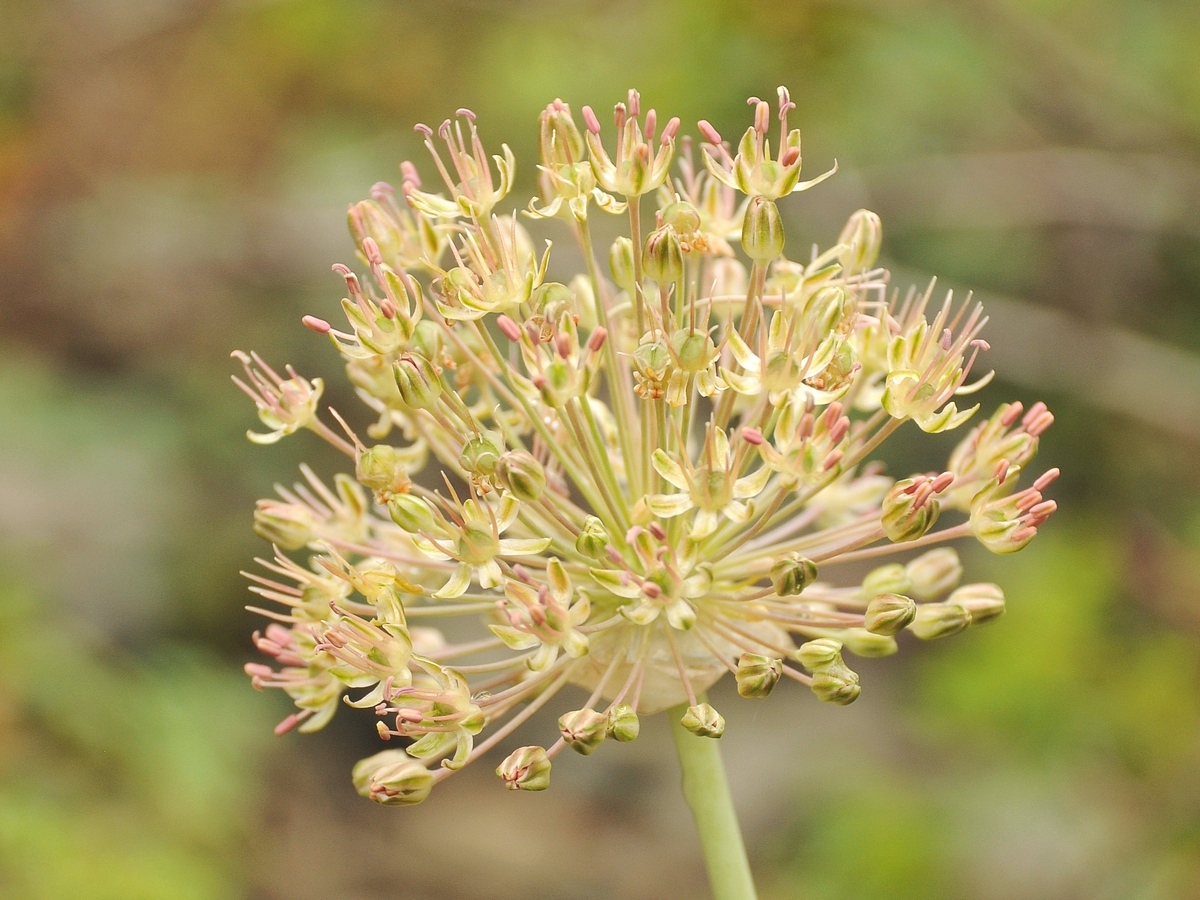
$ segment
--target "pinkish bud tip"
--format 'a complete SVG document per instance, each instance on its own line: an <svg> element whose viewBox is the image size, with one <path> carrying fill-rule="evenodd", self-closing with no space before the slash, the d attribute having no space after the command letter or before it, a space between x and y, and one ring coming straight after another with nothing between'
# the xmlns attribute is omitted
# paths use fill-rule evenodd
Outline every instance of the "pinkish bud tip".
<svg viewBox="0 0 1200 900"><path fill-rule="evenodd" d="M331 329L331 325L326 321L317 317L309 315L302 316L302 323L311 330L319 334L328 334Z"/></svg>

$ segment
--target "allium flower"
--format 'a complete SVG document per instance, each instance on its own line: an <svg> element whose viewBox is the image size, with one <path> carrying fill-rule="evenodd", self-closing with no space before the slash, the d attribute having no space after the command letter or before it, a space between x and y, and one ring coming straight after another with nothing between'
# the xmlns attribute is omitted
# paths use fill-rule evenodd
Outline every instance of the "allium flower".
<svg viewBox="0 0 1200 900"><path fill-rule="evenodd" d="M744 698L765 698L784 678L808 686L823 702L850 704L862 688L846 657L894 654L901 631L930 640L994 619L1005 606L995 584L960 584L963 568L948 541L973 536L998 554L1025 547L1056 505L1043 497L1056 469L1017 489L1053 416L1041 405L1007 404L964 437L943 470L892 480L870 455L909 419L925 433L957 429L973 415L953 402L988 380L968 384L986 320L978 304L889 291L887 271L876 267L881 231L878 215L856 211L832 249L789 260L777 200L820 181L801 182L800 133L787 127L790 97L779 89L780 145L771 153L769 104L752 98L755 120L734 152L702 121L704 167L697 166L674 118L659 131L634 91L616 109L616 155L604 150L598 116L584 106L582 132L560 100L541 115L541 198L526 214L569 231L587 268L567 283L555 282L515 213L498 210L515 177L511 151L488 159L469 111L424 137L448 194L423 191L414 165L403 163L403 191L379 185L349 213L363 278L343 264L345 331L310 315L304 324L331 339L359 395L376 418L363 439L332 409L330 426L317 410L323 384L240 353L247 391L271 432L251 438L269 443L303 428L317 433L351 458L355 476L337 475L332 490L306 467L303 483L259 504L254 527L276 547L251 589L282 607L255 643L276 665L248 664L254 686L284 689L299 708L278 730L321 728L341 704L374 710L381 739L403 742L359 763L352 778L361 794L384 804L419 803L436 784L496 746L572 684L588 695L560 712L558 735L513 750L496 771L510 789L544 790L556 755L636 739L640 717L674 707L683 729L720 738L725 722L703 693L728 672ZM605 249L592 245L589 212L628 216L629 234ZM838 576L863 559L880 563L857 583ZM653 228L642 237L641 197L657 202ZM433 626L453 620L454 641Z"/></svg>

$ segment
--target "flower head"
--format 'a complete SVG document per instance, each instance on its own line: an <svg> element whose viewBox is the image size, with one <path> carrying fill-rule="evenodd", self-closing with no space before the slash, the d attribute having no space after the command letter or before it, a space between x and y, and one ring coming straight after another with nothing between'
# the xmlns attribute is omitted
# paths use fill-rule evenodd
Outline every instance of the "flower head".
<svg viewBox="0 0 1200 900"><path fill-rule="evenodd" d="M361 794L383 804L421 802L435 785L502 742L569 684L588 692L584 703L561 709L547 744L512 747L496 773L513 790L546 789L554 758L566 748L584 755L638 737L641 717L677 705L683 728L719 739L726 720L701 694L728 672L742 697L761 700L786 680L806 685L822 701L845 705L864 690L848 659L895 654L902 632L929 641L1000 616L1005 598L997 585L966 583L952 540L973 537L1000 554L1025 547L1056 506L1045 496L1057 469L1018 486L1053 418L1044 405L1006 404L965 436L943 469L893 480L870 455L909 420L920 433L957 429L974 414L954 401L987 381L968 382L986 320L977 304L932 303L933 290L889 295L887 272L876 267L881 231L878 215L854 212L834 246L802 264L786 259L780 199L817 183L800 181L800 136L786 121L792 102L780 88L778 148L769 146L770 106L752 97L754 120L733 156L710 125L700 122L705 166L695 167L685 137L676 180L669 181L679 124L642 112L636 91L616 107L617 147L610 157L594 112L583 107L584 134L560 100L540 117L541 199L529 218L564 217L588 270L564 283L547 279L549 250L539 259L522 224L499 207L512 183L515 162L507 149L490 164L467 111L439 130L445 151L421 128L450 196L427 193L408 163L400 202L381 186L350 212L350 228L366 275L335 266L346 286L345 331L310 315L305 325L331 339L359 396L377 417L364 440L330 409L337 431L319 413L322 384L241 353L245 389L270 432L250 437L268 443L303 429L313 431L347 455L355 470L328 486L306 467L304 481L258 504L254 528L276 548L250 589L280 607L255 643L271 662L246 665L254 686L282 688L299 708L278 729L315 730L344 705L373 711L380 738L404 743L359 762L352 779ZM586 224L590 205L631 216L629 235L596 249ZM476 635L452 640L434 626L445 616L476 621ZM656 198L652 229L642 232L640 197ZM876 560L862 579L846 579L844 562ZM598 271L607 248L612 280Z"/></svg>

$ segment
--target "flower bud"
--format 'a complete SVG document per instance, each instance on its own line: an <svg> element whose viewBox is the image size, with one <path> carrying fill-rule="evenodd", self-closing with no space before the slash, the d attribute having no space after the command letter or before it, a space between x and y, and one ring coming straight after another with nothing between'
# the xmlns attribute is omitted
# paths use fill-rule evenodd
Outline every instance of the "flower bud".
<svg viewBox="0 0 1200 900"><path fill-rule="evenodd" d="M936 523L940 510L940 505L936 497L926 496L922 501L917 491L910 491L914 480L906 479L895 484L888 492L883 501L881 523L888 538L895 543L914 540L924 535Z"/></svg>
<svg viewBox="0 0 1200 900"><path fill-rule="evenodd" d="M609 256L610 268L614 281L619 287L632 295L634 291L634 258L632 241L628 237L620 236L615 240L610 249Z"/></svg>
<svg viewBox="0 0 1200 900"><path fill-rule="evenodd" d="M842 646L840 641L829 638L821 638L804 643L797 651L795 655L797 660L808 669L813 670L841 661L840 653Z"/></svg>
<svg viewBox="0 0 1200 900"><path fill-rule="evenodd" d="M543 165L549 167L571 165L585 159L585 148L583 139L571 115L570 106L557 100L541 112L539 124L539 148Z"/></svg>
<svg viewBox="0 0 1200 900"><path fill-rule="evenodd" d="M648 236L643 257L643 265L645 274L659 285L667 285L679 281L683 274L683 256L678 234L673 229L664 227L656 230Z"/></svg>
<svg viewBox="0 0 1200 900"><path fill-rule="evenodd" d="M610 538L601 520L593 515L589 515L585 520L583 528L576 539L575 546L580 553L592 559L606 559Z"/></svg>
<svg viewBox="0 0 1200 900"><path fill-rule="evenodd" d="M914 620L908 628L921 640L931 640L956 634L966 628L971 622L971 614L962 606L957 603L931 603L919 605Z"/></svg>
<svg viewBox="0 0 1200 900"><path fill-rule="evenodd" d="M860 596L865 599L869 600L881 594L908 594L912 589L912 582L904 566L898 563L893 563L878 567L870 572L863 581Z"/></svg>
<svg viewBox="0 0 1200 900"><path fill-rule="evenodd" d="M609 724L608 717L592 709L583 709L564 714L558 721L559 730L565 742L574 750L582 755L590 755L606 737Z"/></svg>
<svg viewBox="0 0 1200 900"><path fill-rule="evenodd" d="M348 213L349 229L357 247L361 250L365 239L370 238L374 240L384 261L391 263L402 254L406 238L400 231L395 220L389 215L373 200L364 200L350 206Z"/></svg>
<svg viewBox="0 0 1200 900"><path fill-rule="evenodd" d="M690 707L680 721L681 725L690 732L701 737L720 738L724 732L725 726L725 719L708 703L701 703Z"/></svg>
<svg viewBox="0 0 1200 900"><path fill-rule="evenodd" d="M315 536L315 521L311 512L304 506L297 504L290 504L268 499L264 499L257 502L254 514L254 531L261 537L285 551L293 551L303 549Z"/></svg>
<svg viewBox="0 0 1200 900"><path fill-rule="evenodd" d="M440 377L430 361L422 355L410 352L401 356L393 366L393 373L400 396L404 403L414 409L426 409L432 407L440 394L442 387Z"/></svg>
<svg viewBox="0 0 1200 900"><path fill-rule="evenodd" d="M464 443L458 462L466 472L479 477L487 477L495 473L503 450L503 440L497 435L482 432L471 437Z"/></svg>
<svg viewBox="0 0 1200 900"><path fill-rule="evenodd" d="M751 259L761 264L765 264L781 254L784 247L784 230L781 216L774 201L761 196L755 196L750 199L745 215L741 237L743 249Z"/></svg>
<svg viewBox="0 0 1200 900"><path fill-rule="evenodd" d="M630 742L636 739L640 732L640 721L634 709L626 704L621 704L614 707L608 714L608 735L618 742Z"/></svg>
<svg viewBox="0 0 1200 900"><path fill-rule="evenodd" d="M751 653L743 653L738 662L736 675L737 689L740 696L748 698L764 698L770 694L782 676L782 660Z"/></svg>
<svg viewBox="0 0 1200 900"><path fill-rule="evenodd" d="M896 593L884 593L875 597L869 602L864 617L864 629L875 634L890 636L895 635L913 622L917 612L917 604L910 598Z"/></svg>
<svg viewBox="0 0 1200 900"><path fill-rule="evenodd" d="M433 530L435 523L435 518L426 501L411 494L397 494L388 499L387 506L389 514L394 523L409 534L427 533Z"/></svg>
<svg viewBox="0 0 1200 900"><path fill-rule="evenodd" d="M858 675L843 664L839 663L819 669L813 673L811 689L821 701L841 705L847 705L853 702L859 697L861 690Z"/></svg>
<svg viewBox="0 0 1200 900"><path fill-rule="evenodd" d="M850 216L839 237L839 241L845 248L840 255L840 261L848 273L860 272L871 267L878 259L882 238L882 229L880 217L876 213L861 208Z"/></svg>
<svg viewBox="0 0 1200 900"><path fill-rule="evenodd" d="M972 627L992 621L1005 613L1005 598L1002 589L997 585L989 583L977 583L962 586L953 592L947 600L947 603L960 605L970 613Z"/></svg>
<svg viewBox="0 0 1200 900"><path fill-rule="evenodd" d="M924 601L934 600L954 589L961 579L963 569L957 553L951 548L938 548L925 553L910 562L904 569L912 582L912 592L914 596Z"/></svg>
<svg viewBox="0 0 1200 900"><path fill-rule="evenodd" d="M512 790L541 791L549 788L551 763L544 748L536 746L526 746L518 749L508 756L496 770L496 774L504 780L506 787Z"/></svg>
<svg viewBox="0 0 1200 900"><path fill-rule="evenodd" d="M526 451L510 451L501 456L496 467L496 473L503 485L519 500L527 502L534 502L541 498L546 488L546 478L544 469L539 461L531 454Z"/></svg>
<svg viewBox="0 0 1200 900"><path fill-rule="evenodd" d="M352 782L360 795L385 805L413 805L427 798L434 784L433 775L425 766L414 760L403 750L393 749L383 751L359 761L352 770Z"/></svg>
<svg viewBox="0 0 1200 900"><path fill-rule="evenodd" d="M770 578L777 594L781 596L798 595L816 579L817 569L815 563L797 553L788 553L779 557L773 562L770 572Z"/></svg>
<svg viewBox="0 0 1200 900"><path fill-rule="evenodd" d="M898 653L898 645L893 637L872 632L863 628L850 628L839 631L839 638L843 643L845 649L859 657L868 658L886 657Z"/></svg>
<svg viewBox="0 0 1200 900"><path fill-rule="evenodd" d="M690 235L700 230L702 221L699 213L693 205L685 201L676 200L663 207L661 211L663 224L668 226L681 235Z"/></svg>
<svg viewBox="0 0 1200 900"><path fill-rule="evenodd" d="M358 455L356 461L356 475L359 483L380 495L387 496L398 493L406 493L411 487L411 481L407 476L405 460L412 456L391 445L380 444L363 450Z"/></svg>

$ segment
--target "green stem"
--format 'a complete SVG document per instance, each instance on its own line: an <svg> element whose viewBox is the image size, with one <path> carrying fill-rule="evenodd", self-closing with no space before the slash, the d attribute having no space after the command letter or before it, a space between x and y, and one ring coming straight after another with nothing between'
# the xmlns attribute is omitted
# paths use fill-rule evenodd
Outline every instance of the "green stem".
<svg viewBox="0 0 1200 900"><path fill-rule="evenodd" d="M756 895L746 852L725 774L718 741L711 738L695 736L679 723L687 710L686 704L671 710L672 730L682 771L683 793L692 811L699 834L714 900L755 900Z"/></svg>

